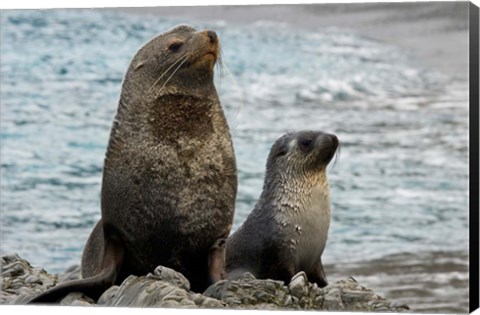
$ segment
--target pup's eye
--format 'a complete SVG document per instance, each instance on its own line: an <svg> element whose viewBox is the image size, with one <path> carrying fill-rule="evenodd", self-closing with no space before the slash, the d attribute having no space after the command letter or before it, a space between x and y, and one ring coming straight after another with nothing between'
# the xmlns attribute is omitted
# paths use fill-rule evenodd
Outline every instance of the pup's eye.
<svg viewBox="0 0 480 315"><path fill-rule="evenodd" d="M311 147L312 143L312 139L308 138L307 138L300 140L300 142L299 143L301 148L305 150L309 150Z"/></svg>
<svg viewBox="0 0 480 315"><path fill-rule="evenodd" d="M278 152L277 152L275 156L276 157L278 157L286 155L287 151L283 150L282 150Z"/></svg>
<svg viewBox="0 0 480 315"><path fill-rule="evenodd" d="M168 49L173 52L177 52L183 44L182 42L175 42L169 45Z"/></svg>
<svg viewBox="0 0 480 315"><path fill-rule="evenodd" d="M312 141L311 139L305 139L301 140L301 145L307 147L309 147L311 145Z"/></svg>

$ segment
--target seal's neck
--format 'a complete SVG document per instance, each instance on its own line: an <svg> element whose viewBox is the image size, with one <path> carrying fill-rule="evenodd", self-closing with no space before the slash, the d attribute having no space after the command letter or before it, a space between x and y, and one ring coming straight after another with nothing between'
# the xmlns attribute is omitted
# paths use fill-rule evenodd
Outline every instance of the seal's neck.
<svg viewBox="0 0 480 315"><path fill-rule="evenodd" d="M311 199L314 192L316 193L320 192L329 197L330 191L326 171L322 171L315 174L292 176L292 174L284 174L285 176L279 174L276 176L267 175L265 181L261 198L262 204L257 204L256 208L272 209L276 212L300 212L308 203L307 201Z"/></svg>
<svg viewBox="0 0 480 315"><path fill-rule="evenodd" d="M162 95L158 98L153 100L137 99L131 99L128 94L121 98L116 118L115 120L119 122L117 128L122 128L122 131L132 137L138 134L143 138L150 136L167 141L169 137L173 137L172 141L176 141L180 137L185 136L191 138L205 137L213 131L213 123L212 119L222 111L216 91L214 90L207 96L200 96L189 94L174 93Z"/></svg>

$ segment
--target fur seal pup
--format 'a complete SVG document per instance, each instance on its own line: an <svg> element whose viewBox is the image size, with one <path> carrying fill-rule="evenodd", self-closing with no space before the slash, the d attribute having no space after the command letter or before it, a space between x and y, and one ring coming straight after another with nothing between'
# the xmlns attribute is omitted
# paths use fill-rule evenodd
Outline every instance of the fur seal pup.
<svg viewBox="0 0 480 315"><path fill-rule="evenodd" d="M82 280L69 282L50 289L29 302L53 302L70 292L77 291L96 299L111 285L121 283L128 275L145 275L159 265L167 266L185 275L190 282L192 290L199 292L225 276L225 241L230 231L233 218L237 187L236 163L230 132L214 84L214 66L219 55L219 41L215 32L209 30L200 32L183 24L152 39L136 53L124 77L117 113L112 127L104 164L101 194L101 218L94 228L85 246L82 259Z"/></svg>
<svg viewBox="0 0 480 315"><path fill-rule="evenodd" d="M330 195L326 169L328 164L335 155L339 142L335 135L312 131L302 131L284 135L275 142L270 151L266 168L266 174L262 194L255 207L241 227L227 239L227 270L229 278L235 278L245 271L250 271L256 278L282 280L288 284L293 276L300 271L305 271L310 282L316 282L321 288L328 284L322 265L321 256L325 248L330 221Z"/></svg>

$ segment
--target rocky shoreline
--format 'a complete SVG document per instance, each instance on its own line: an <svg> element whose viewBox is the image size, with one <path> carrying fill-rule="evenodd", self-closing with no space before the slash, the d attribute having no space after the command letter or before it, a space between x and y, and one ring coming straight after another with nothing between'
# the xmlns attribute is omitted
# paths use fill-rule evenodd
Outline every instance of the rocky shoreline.
<svg viewBox="0 0 480 315"><path fill-rule="evenodd" d="M222 280L209 287L203 294L192 292L188 281L181 273L159 265L153 272L145 276L130 276L120 285L111 287L95 302L81 293L71 293L60 301L59 305L82 306L164 307L169 308L230 308L234 309L307 310L402 312L408 311L410 307L389 301L363 286L351 277L333 283L322 289L315 284L309 283L304 273L301 272L294 276L288 286L281 281L255 279L251 274L245 273L242 278L234 281ZM44 269L32 267L29 262L14 254L1 257L2 266L0 304L24 304L33 296L63 282L80 278L80 266L73 266L58 274L49 274Z"/></svg>

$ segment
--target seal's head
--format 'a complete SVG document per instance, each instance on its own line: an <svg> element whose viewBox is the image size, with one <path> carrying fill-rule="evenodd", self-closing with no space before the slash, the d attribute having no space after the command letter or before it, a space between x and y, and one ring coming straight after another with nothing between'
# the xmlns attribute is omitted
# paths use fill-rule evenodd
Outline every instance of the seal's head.
<svg viewBox="0 0 480 315"><path fill-rule="evenodd" d="M143 96L147 96L157 98L163 95L180 93L184 95L189 90L193 96L208 95L213 87L213 70L220 52L219 40L216 33L211 30L199 31L189 26L181 25L157 36L144 45L135 55L125 76L123 90L128 90L129 95L139 93ZM129 82L141 83L134 86L128 86Z"/></svg>
<svg viewBox="0 0 480 315"><path fill-rule="evenodd" d="M324 171L327 166L334 156L339 145L339 140L335 135L326 133L319 131L302 131L295 133L288 133L277 140L271 148L267 164L267 173L273 178L291 177L298 175L312 175ZM275 176L276 173L281 176Z"/></svg>

